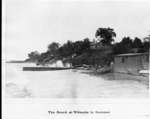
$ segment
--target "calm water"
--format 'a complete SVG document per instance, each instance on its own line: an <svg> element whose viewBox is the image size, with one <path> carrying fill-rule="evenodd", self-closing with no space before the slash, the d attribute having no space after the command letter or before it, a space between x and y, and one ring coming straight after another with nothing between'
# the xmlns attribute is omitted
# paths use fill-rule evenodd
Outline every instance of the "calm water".
<svg viewBox="0 0 150 119"><path fill-rule="evenodd" d="M6 97L23 98L29 98L27 97L34 98L86 98L105 98L132 97L138 97L140 98L147 97L148 93L148 90L146 85L137 81L131 80L112 80L113 77L109 76L108 78L104 78L100 76L95 76L83 73L82 72L82 71L77 70L45 71L22 71L22 67L25 66L35 66L34 64L24 63L20 64L14 63L6 63L6 72L5 87Z"/></svg>

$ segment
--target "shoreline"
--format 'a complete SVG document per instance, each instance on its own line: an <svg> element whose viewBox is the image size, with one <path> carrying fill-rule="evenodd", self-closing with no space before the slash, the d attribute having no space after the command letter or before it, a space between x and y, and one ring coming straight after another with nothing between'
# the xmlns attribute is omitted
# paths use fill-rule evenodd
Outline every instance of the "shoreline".
<svg viewBox="0 0 150 119"><path fill-rule="evenodd" d="M119 81L120 80L131 81L129 80L136 81L145 85L147 85L148 89L149 87L149 76L147 75L142 76L144 75L138 75L123 73L118 73L110 72L104 73L96 72L93 70L76 70L79 71L81 73L97 77L102 77L107 80L118 80Z"/></svg>

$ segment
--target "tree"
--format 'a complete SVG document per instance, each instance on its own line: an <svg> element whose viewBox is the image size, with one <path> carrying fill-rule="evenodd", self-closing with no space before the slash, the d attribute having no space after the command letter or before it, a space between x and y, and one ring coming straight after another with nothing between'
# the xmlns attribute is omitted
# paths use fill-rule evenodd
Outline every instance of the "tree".
<svg viewBox="0 0 150 119"><path fill-rule="evenodd" d="M122 42L116 43L113 45L113 50L114 54L118 54L129 53L132 48L133 42L132 44L132 39L129 37L122 37L124 38L120 41Z"/></svg>
<svg viewBox="0 0 150 119"><path fill-rule="evenodd" d="M144 52L149 52L150 46L150 34L149 36L144 38L143 46L144 48L143 47Z"/></svg>
<svg viewBox="0 0 150 119"><path fill-rule="evenodd" d="M77 56L78 55L82 54L83 50L84 50L82 46L83 46L83 41L77 41L73 43L74 48L74 52Z"/></svg>
<svg viewBox="0 0 150 119"><path fill-rule="evenodd" d="M52 53L56 52L58 49L60 45L58 45L60 44L56 42L52 42L52 43L48 45L48 51Z"/></svg>
<svg viewBox="0 0 150 119"><path fill-rule="evenodd" d="M133 42L133 48L141 48L142 47L142 43L140 39L136 37L135 38Z"/></svg>
<svg viewBox="0 0 150 119"><path fill-rule="evenodd" d="M58 50L59 55L63 58L65 58L69 56L72 56L74 52L73 42L68 40L67 43L63 44Z"/></svg>
<svg viewBox="0 0 150 119"><path fill-rule="evenodd" d="M129 37L124 37L120 43L125 46L125 47L128 51L132 48L133 44L132 39Z"/></svg>
<svg viewBox="0 0 150 119"><path fill-rule="evenodd" d="M34 51L28 54L29 59L27 60L32 61L34 62L38 60L40 56L40 53L38 51Z"/></svg>
<svg viewBox="0 0 150 119"><path fill-rule="evenodd" d="M89 38L85 38L83 41L83 46L82 46L84 50L89 50L90 48L90 42Z"/></svg>
<svg viewBox="0 0 150 119"><path fill-rule="evenodd" d="M100 42L102 42L103 45L112 45L110 44L114 41L114 37L116 37L116 32L115 34L114 29L110 28L98 28L95 34L96 38L100 37L99 38Z"/></svg>
<svg viewBox="0 0 150 119"><path fill-rule="evenodd" d="M121 43L125 45L129 45L127 46L132 47L132 39L129 37L123 37Z"/></svg>

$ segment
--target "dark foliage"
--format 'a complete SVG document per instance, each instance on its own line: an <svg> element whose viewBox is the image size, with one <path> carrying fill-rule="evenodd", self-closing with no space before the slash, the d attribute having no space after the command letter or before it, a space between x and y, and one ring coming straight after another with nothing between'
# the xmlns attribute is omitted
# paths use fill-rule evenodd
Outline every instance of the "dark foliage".
<svg viewBox="0 0 150 119"><path fill-rule="evenodd" d="M116 32L115 34L114 29L110 28L98 28L95 34L96 38L99 37L100 37L99 41L100 40L101 43L102 41L102 44L107 45L111 45L111 43L115 40L112 38L116 37Z"/></svg>
<svg viewBox="0 0 150 119"><path fill-rule="evenodd" d="M150 36L146 37L142 43L142 40L137 37L134 38L134 40L129 37L123 37L121 41L117 43L111 43L114 41L114 37L116 37L116 34L112 28L98 28L95 35L97 39L97 41L96 42L92 42L87 38L73 42L72 41L68 41L61 46L60 45L60 44L56 42L52 42L52 43L48 45L48 47L47 51L40 54L37 51L29 53L28 56L29 58L26 60L31 61L38 62L38 64L43 64L48 62L48 63L52 60L61 60L65 63L67 62L72 63L73 66L77 66L78 65L82 66L83 64L92 66L97 67L107 65L109 65L112 60L113 62L113 57L117 54L131 53L134 52L149 52L150 42ZM94 49L93 47L94 44Z"/></svg>

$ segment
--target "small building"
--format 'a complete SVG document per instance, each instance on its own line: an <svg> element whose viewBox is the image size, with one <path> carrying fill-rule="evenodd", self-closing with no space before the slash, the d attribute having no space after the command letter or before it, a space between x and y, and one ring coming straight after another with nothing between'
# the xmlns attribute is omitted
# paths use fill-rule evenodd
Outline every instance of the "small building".
<svg viewBox="0 0 150 119"><path fill-rule="evenodd" d="M127 54L124 54L116 55L114 59L113 71L119 73L137 74L140 74L138 73L142 70L149 70L149 53L131 53Z"/></svg>

